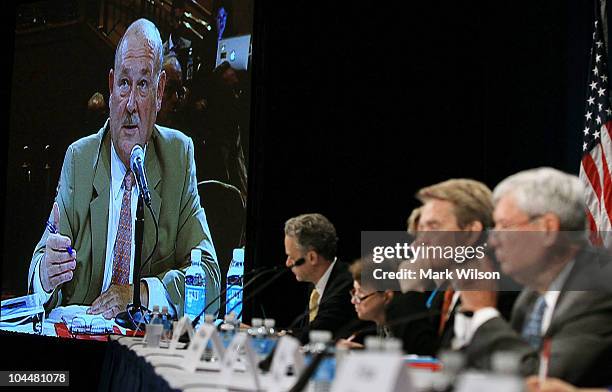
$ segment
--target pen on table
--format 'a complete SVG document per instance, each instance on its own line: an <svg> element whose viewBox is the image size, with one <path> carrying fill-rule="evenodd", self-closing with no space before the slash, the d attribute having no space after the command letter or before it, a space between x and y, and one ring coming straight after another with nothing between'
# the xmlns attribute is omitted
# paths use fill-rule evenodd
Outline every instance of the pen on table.
<svg viewBox="0 0 612 392"><path fill-rule="evenodd" d="M54 234L58 234L58 231L54 225L48 221L46 222L46 226L50 233ZM69 246L67 246L66 249L68 253L72 256L73 254L73 248Z"/></svg>

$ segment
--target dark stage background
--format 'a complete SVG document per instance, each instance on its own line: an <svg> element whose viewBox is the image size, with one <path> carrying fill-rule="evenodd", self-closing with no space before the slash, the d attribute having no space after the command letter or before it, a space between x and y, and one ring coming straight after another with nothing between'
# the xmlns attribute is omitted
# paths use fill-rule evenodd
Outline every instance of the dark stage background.
<svg viewBox="0 0 612 392"><path fill-rule="evenodd" d="M593 7L592 1L557 2L559 1L511 2L506 8L486 2L452 3L413 2L400 7L401 2L286 2L256 1L255 16L252 134L250 149L249 216L247 239L247 266L284 264L283 225L287 218L305 212L320 212L329 217L339 233L339 259L350 262L358 256L361 230L403 230L408 213L417 205L413 195L420 187L452 177L469 177L483 181L492 187L504 177L519 170L546 165L577 173ZM48 215L49 203L28 204L15 194L27 192L16 184L24 174L16 155L27 137L39 148L54 139L53 162L61 162L66 145L77 137L68 131L88 132L76 110L100 83L105 83L112 53L99 52L80 34L74 44L64 46L46 38L23 54L18 44L15 49L28 73L15 75L16 84L6 72L3 94L31 101L19 116L5 114L5 130L14 125L17 132L7 135L6 176L6 210L2 287L15 288L25 282L28 261L15 256L18 240L32 248L43 226L30 227L30 214ZM306 308L307 285L298 284L289 273L258 297L250 309L252 315L273 316L282 327ZM28 368L33 360L27 351L43 346L39 339L18 338L12 355L2 354L2 369ZM66 74L65 84L47 86L43 92L27 89L31 79L44 78L50 71ZM72 67L91 67L90 79L70 79ZM43 69L35 68L27 59L36 52L49 58ZM76 342L67 355L83 355L89 347ZM45 129L46 116L63 121L54 129ZM67 60L71 51L83 52L79 65ZM92 361L101 360L101 350L95 350ZM65 361L59 370L78 365ZM2 347L14 338L1 337ZM15 101L3 105L9 112Z"/></svg>

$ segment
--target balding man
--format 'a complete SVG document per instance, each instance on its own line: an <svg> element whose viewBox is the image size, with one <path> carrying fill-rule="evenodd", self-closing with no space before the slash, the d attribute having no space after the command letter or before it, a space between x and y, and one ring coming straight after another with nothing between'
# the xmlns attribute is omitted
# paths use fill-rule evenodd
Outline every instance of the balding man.
<svg viewBox="0 0 612 392"><path fill-rule="evenodd" d="M490 367L495 352L512 352L519 357L522 372L526 375L538 373L540 355L550 347L548 375L581 385L588 383L607 385L612 383L611 361L612 347L612 303L609 255L597 251L587 245L585 229L586 223L583 188L578 178L551 168L540 168L521 172L507 178L496 187L493 194L495 230L489 240L503 271L525 287L516 301L509 323L504 320L497 310L483 301L479 292L461 292L461 309L455 321L455 331L462 342L469 363L477 367Z"/></svg>
<svg viewBox="0 0 612 392"><path fill-rule="evenodd" d="M205 214L198 195L192 140L179 131L155 125L166 82L166 75L162 68L162 43L157 28L149 20L141 19L129 26L116 49L114 65L108 75L110 118L97 133L74 142L66 152L56 198L49 221L59 231L55 235L46 230L35 249L29 270L29 289L45 297L47 309L60 305L79 304L91 305L88 312L110 318L123 311L132 300L133 284L140 284L141 303L150 308L154 305L169 305L170 311L179 316L183 314L184 292L184 270L188 267L191 248L202 250L202 262L206 275L208 302L219 294L220 273ZM145 147L145 164L152 201L152 209L159 224L159 240L156 247L156 229L151 214L146 211L141 263L143 280L133 283L135 246L134 231L138 192L129 162L132 149L137 143ZM212 313L218 309L218 302L209 307ZM153 251L150 261L143 263Z"/></svg>

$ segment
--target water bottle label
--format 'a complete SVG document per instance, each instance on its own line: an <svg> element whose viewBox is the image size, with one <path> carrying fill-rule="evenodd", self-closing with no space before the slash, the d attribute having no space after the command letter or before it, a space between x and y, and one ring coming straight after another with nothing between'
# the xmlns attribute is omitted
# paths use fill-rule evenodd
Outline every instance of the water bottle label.
<svg viewBox="0 0 612 392"><path fill-rule="evenodd" d="M185 278L185 285L188 286L205 286L205 277L201 274L196 274L192 275L186 275Z"/></svg>
<svg viewBox="0 0 612 392"><path fill-rule="evenodd" d="M241 313L242 305L241 306L243 294L242 287L231 287L227 292L226 302L227 306L226 307L226 311L228 314L233 311L237 315Z"/></svg>
<svg viewBox="0 0 612 392"><path fill-rule="evenodd" d="M205 306L205 288L200 286L196 286L186 285L185 292L185 303L186 301L185 309L185 313L191 315L196 315L200 313Z"/></svg>
<svg viewBox="0 0 612 392"><path fill-rule="evenodd" d="M335 359L332 357L327 357L322 360L319 364L315 373L312 380L321 381L330 381L334 379L335 375Z"/></svg>

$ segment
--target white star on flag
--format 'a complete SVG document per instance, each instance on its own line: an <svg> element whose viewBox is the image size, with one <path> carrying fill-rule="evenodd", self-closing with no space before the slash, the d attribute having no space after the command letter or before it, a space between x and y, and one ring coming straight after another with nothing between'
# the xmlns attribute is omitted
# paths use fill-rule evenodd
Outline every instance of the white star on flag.
<svg viewBox="0 0 612 392"><path fill-rule="evenodd" d="M595 131L594 134L593 133L595 139L599 138L600 133L597 129L596 133Z"/></svg>
<svg viewBox="0 0 612 392"><path fill-rule="evenodd" d="M593 81L590 85L591 89L593 89L593 90L597 88L597 82Z"/></svg>
<svg viewBox="0 0 612 392"><path fill-rule="evenodd" d="M598 75L599 73L598 68L596 67L592 70L594 74L594 75Z"/></svg>
<svg viewBox="0 0 612 392"><path fill-rule="evenodd" d="M598 93L600 97L604 95L605 91L605 89L601 88L598 90Z"/></svg>
<svg viewBox="0 0 612 392"><path fill-rule="evenodd" d="M593 105L594 103L594 97L589 97L587 101L589 105Z"/></svg>
<svg viewBox="0 0 612 392"><path fill-rule="evenodd" d="M589 120L591 120L592 116L592 113L591 112L587 112L585 115L585 118Z"/></svg>
<svg viewBox="0 0 612 392"><path fill-rule="evenodd" d="M597 116L596 120L597 124L601 124L601 120L599 116Z"/></svg>
<svg viewBox="0 0 612 392"><path fill-rule="evenodd" d="M589 133L589 128L587 127L586 126L584 130L584 134L586 137Z"/></svg>

